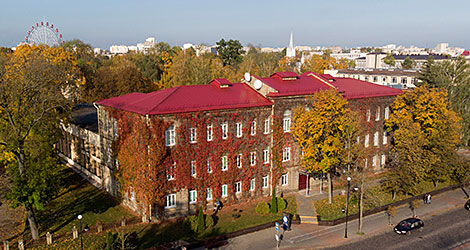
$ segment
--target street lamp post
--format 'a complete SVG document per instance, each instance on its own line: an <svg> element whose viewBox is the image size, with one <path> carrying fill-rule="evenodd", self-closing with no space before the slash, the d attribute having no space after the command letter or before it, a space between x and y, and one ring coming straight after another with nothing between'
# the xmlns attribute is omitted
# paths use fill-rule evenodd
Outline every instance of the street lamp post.
<svg viewBox="0 0 470 250"><path fill-rule="evenodd" d="M351 177L348 176L347 179L347 189L346 206L346 212L345 229L345 234L344 238L348 238L347 233L348 216L348 207L349 199L350 185Z"/></svg>
<svg viewBox="0 0 470 250"><path fill-rule="evenodd" d="M77 217L79 221L79 228L80 232L79 230L80 236L80 244L81 250L83 250L83 246L82 233L82 215L78 215L78 217Z"/></svg>

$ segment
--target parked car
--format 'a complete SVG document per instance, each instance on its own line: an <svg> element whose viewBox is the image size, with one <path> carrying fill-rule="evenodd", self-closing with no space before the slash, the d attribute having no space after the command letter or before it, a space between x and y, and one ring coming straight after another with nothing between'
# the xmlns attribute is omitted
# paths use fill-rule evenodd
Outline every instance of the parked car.
<svg viewBox="0 0 470 250"><path fill-rule="evenodd" d="M465 203L464 208L469 211L470 211L470 200L469 200Z"/></svg>
<svg viewBox="0 0 470 250"><path fill-rule="evenodd" d="M409 235L411 232L416 230L421 232L424 226L424 222L421 220L417 218L409 218L404 220L402 220L396 227L395 225L394 231L398 234L405 234Z"/></svg>

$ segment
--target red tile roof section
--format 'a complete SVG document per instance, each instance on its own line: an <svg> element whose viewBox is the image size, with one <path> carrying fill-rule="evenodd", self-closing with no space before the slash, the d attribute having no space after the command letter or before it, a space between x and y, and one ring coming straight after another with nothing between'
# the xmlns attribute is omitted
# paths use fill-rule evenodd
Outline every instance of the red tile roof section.
<svg viewBox="0 0 470 250"><path fill-rule="evenodd" d="M216 83L221 83L225 84L229 81L219 80L207 85L196 85L182 86L153 92L145 94L143 93L132 93L117 97L107 99L96 102L97 104L124 110L145 115L165 114L228 109L243 108L265 106L271 106L272 102L267 99L247 85L242 83L229 83L230 87L222 88L218 87Z"/></svg>
<svg viewBox="0 0 470 250"><path fill-rule="evenodd" d="M343 78L335 77L335 81L332 81L331 84L337 87L338 91L342 92L344 97L347 99L353 99L366 98L386 96L395 96L403 93L402 90L380 85L368 82L350 78Z"/></svg>
<svg viewBox="0 0 470 250"><path fill-rule="evenodd" d="M255 76L254 77L261 80L261 81L279 92L276 93L272 92L266 95L272 97L288 96L301 95L309 95L322 90L330 89L331 87L327 84L315 78L310 76L298 75L293 72L278 72L270 76L281 76L281 73L290 73L283 77L293 77L292 73L298 78L294 80L284 80L280 77L276 77L262 78Z"/></svg>
<svg viewBox="0 0 470 250"><path fill-rule="evenodd" d="M272 77L289 78L291 78L299 77L300 76L295 73L296 72L291 72L287 71L288 72L276 72L269 76Z"/></svg>

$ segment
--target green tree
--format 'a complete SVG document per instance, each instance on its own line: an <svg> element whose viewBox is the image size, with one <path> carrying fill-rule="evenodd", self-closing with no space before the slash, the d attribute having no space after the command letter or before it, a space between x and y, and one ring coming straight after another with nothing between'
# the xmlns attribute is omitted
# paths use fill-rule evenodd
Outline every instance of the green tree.
<svg viewBox="0 0 470 250"><path fill-rule="evenodd" d="M348 136L359 130L357 122L352 122L357 117L348 106L348 102L334 89L316 92L311 99L311 104L308 110L301 106L296 109L294 114L293 135L301 146L303 153L302 159L307 171L312 172L320 172L327 173L329 192L329 203L331 203L332 197L332 187L331 174L336 168L350 164L347 162L356 157L351 154L348 157L348 152L354 152L346 149L354 144L350 142L347 144Z"/></svg>
<svg viewBox="0 0 470 250"><path fill-rule="evenodd" d="M233 67L237 67L242 61L242 54L243 52L241 43L237 40L232 40L226 41L222 38L220 41L216 43L217 47L216 47L219 58L222 60L224 66L229 65Z"/></svg>
<svg viewBox="0 0 470 250"><path fill-rule="evenodd" d="M200 206L198 215L197 220L197 232L199 232L200 233L205 231L205 225L204 214L202 210L202 206L201 208Z"/></svg>
<svg viewBox="0 0 470 250"><path fill-rule="evenodd" d="M392 55L389 53L387 53L386 57L383 59L384 63L390 66L395 66L396 63L394 58L393 55Z"/></svg>
<svg viewBox="0 0 470 250"><path fill-rule="evenodd" d="M429 89L424 86L406 92L402 95L397 97L391 107L392 112L385 124L387 131L391 132L393 137L393 147L391 152L392 156L392 168L388 175L389 186L392 192L401 192L405 193L416 194L420 192L417 188L420 181L427 179L433 181L436 185L442 179L447 177L449 163L455 158L455 150L456 146L459 141L460 129L460 118L450 108L446 92L438 89Z"/></svg>
<svg viewBox="0 0 470 250"><path fill-rule="evenodd" d="M33 240L39 238L39 233L35 218L34 211L44 209L44 204L55 194L54 179L55 167L59 164L57 157L53 152L52 146L61 134L60 123L66 123L71 110L72 100L75 96L76 86L83 81L74 56L60 47L30 46L26 45L17 47L16 51L10 55L5 66L5 72L0 79L0 145L4 146L4 150L14 155L14 161L8 166L8 172L12 186L12 191L7 195L13 206L24 205Z"/></svg>
<svg viewBox="0 0 470 250"><path fill-rule="evenodd" d="M275 185L273 183L272 194L272 198L271 202L270 211L272 213L277 213L278 211L277 201Z"/></svg>
<svg viewBox="0 0 470 250"><path fill-rule="evenodd" d="M430 55L419 72L417 77L421 82L422 84L426 84L431 87L435 87L436 75L435 68L434 70L435 64L435 63L434 59L432 55ZM419 81L418 83L417 81L416 85L420 85Z"/></svg>
<svg viewBox="0 0 470 250"><path fill-rule="evenodd" d="M409 58L411 57L407 56L401 64L401 68L404 69L412 69L416 66L416 62L413 60Z"/></svg>

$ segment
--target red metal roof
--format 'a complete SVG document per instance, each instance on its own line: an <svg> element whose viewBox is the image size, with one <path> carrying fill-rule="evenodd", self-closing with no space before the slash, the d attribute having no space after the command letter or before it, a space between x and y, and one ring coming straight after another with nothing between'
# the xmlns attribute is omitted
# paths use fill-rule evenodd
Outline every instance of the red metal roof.
<svg viewBox="0 0 470 250"><path fill-rule="evenodd" d="M212 84L204 85L194 85L182 86L153 92L145 94L143 93L132 93L117 97L107 99L96 102L97 104L124 110L145 115L166 114L225 109L245 108L250 107L269 106L273 103L247 85L240 83L231 83L225 80L217 79L217 81L212 80ZM227 84L231 85L227 87L219 87L220 83Z"/></svg>
<svg viewBox="0 0 470 250"><path fill-rule="evenodd" d="M277 77L275 76L282 78L296 78L300 76L295 73L296 72L292 72L286 71L288 72L277 72L273 73L270 77Z"/></svg>
<svg viewBox="0 0 470 250"><path fill-rule="evenodd" d="M395 96L403 93L402 90L380 85L372 83L351 78L343 78L335 77L335 81L329 82L336 87L337 87L338 91L342 92L344 97L347 99L354 99L375 97L388 96Z"/></svg>
<svg viewBox="0 0 470 250"><path fill-rule="evenodd" d="M264 83L278 91L276 93L271 91L267 96L273 97L282 96L305 95L313 94L321 90L330 89L330 86L324 82L313 77L302 75L300 76L292 72L278 72L270 76L275 76L273 77L265 78L253 77L260 79ZM283 77L293 77L293 73L297 79L291 80L284 80L280 77L274 77L284 75L280 73L290 73Z"/></svg>

